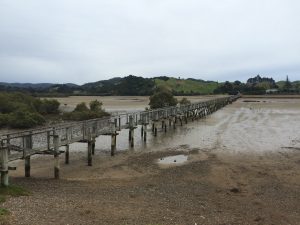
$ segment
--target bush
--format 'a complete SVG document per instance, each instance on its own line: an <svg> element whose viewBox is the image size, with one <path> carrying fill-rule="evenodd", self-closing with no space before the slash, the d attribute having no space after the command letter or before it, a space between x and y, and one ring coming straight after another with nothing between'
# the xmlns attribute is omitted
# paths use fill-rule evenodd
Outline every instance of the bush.
<svg viewBox="0 0 300 225"><path fill-rule="evenodd" d="M22 110L18 110L14 112L9 114L8 125L14 128L29 128L34 126L41 125L45 123L45 119L39 114L35 112L31 112Z"/></svg>
<svg viewBox="0 0 300 225"><path fill-rule="evenodd" d="M51 99L52 100L46 99L42 99L44 100L37 99L35 102L35 107L39 113L44 114L58 114L59 112L59 108L60 104L57 100Z"/></svg>
<svg viewBox="0 0 300 225"><path fill-rule="evenodd" d="M191 101L190 101L186 98L185 97L183 98L178 102L182 105L186 105L191 104Z"/></svg>
<svg viewBox="0 0 300 225"><path fill-rule="evenodd" d="M156 89L155 93L151 96L150 97L150 102L149 104L151 109L161 108L169 106L173 106L177 105L177 100L173 95L171 91L165 87L160 87Z"/></svg>
<svg viewBox="0 0 300 225"><path fill-rule="evenodd" d="M78 104L72 112L67 112L63 114L63 119L66 120L80 121L85 120L99 118L106 116L109 116L110 114L106 112L102 109L102 103L97 100L93 100L95 101L90 102L90 110L85 103L82 103Z"/></svg>
<svg viewBox="0 0 300 225"><path fill-rule="evenodd" d="M88 112L89 110L89 109L86 104L87 103L83 102L78 104L77 105L74 110L74 112Z"/></svg>
<svg viewBox="0 0 300 225"><path fill-rule="evenodd" d="M93 100L95 101L91 101L89 104L90 108L90 110L94 112L98 112L102 111L102 102L97 101L99 100Z"/></svg>
<svg viewBox="0 0 300 225"><path fill-rule="evenodd" d="M3 127L8 125L9 114L8 116L8 114L4 114L0 113L0 127Z"/></svg>

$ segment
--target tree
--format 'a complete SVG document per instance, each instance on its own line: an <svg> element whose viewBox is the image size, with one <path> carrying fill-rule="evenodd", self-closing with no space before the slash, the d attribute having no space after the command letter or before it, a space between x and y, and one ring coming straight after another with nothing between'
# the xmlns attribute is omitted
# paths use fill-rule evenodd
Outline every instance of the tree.
<svg viewBox="0 0 300 225"><path fill-rule="evenodd" d="M74 110L76 112L84 112L89 111L89 110L85 102L84 102L77 104Z"/></svg>
<svg viewBox="0 0 300 225"><path fill-rule="evenodd" d="M185 97L183 98L178 102L182 105L186 105L191 104L191 101L190 101L186 98Z"/></svg>
<svg viewBox="0 0 300 225"><path fill-rule="evenodd" d="M290 81L289 80L289 79L287 75L286 80L284 86L284 90L287 91L289 91L292 87L292 85Z"/></svg>
<svg viewBox="0 0 300 225"><path fill-rule="evenodd" d="M173 95L171 91L171 90L164 86L161 86L157 87L153 95L151 97L150 95L150 100L149 105L151 109L154 109L161 108L169 106L173 106L177 105L177 100Z"/></svg>
<svg viewBox="0 0 300 225"><path fill-rule="evenodd" d="M98 112L102 111L102 104L103 106L102 102L97 101L99 100L93 100L95 101L91 101L89 104L90 108L90 110L94 112Z"/></svg>

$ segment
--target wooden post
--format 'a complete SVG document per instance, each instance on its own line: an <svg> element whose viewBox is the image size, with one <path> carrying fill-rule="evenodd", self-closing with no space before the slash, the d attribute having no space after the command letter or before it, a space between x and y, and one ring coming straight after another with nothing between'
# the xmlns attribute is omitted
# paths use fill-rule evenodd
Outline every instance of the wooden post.
<svg viewBox="0 0 300 225"><path fill-rule="evenodd" d="M65 164L69 164L69 144L68 144L64 147L66 148L65 151Z"/></svg>
<svg viewBox="0 0 300 225"><path fill-rule="evenodd" d="M173 117L173 129L176 129L176 115L174 119Z"/></svg>
<svg viewBox="0 0 300 225"><path fill-rule="evenodd" d="M117 129L117 118L114 119L115 129Z"/></svg>
<svg viewBox="0 0 300 225"><path fill-rule="evenodd" d="M131 114L129 117L129 138L130 146L133 147L134 145L134 118Z"/></svg>
<svg viewBox="0 0 300 225"><path fill-rule="evenodd" d="M141 137L143 137L144 129L144 125L141 125Z"/></svg>
<svg viewBox="0 0 300 225"><path fill-rule="evenodd" d="M59 161L59 135L58 135L54 133L53 137L54 151L54 177L55 179L59 179L60 168Z"/></svg>
<svg viewBox="0 0 300 225"><path fill-rule="evenodd" d="M1 153L1 185L5 187L7 187L9 184L8 166L8 151L7 147L5 147L0 149Z"/></svg>
<svg viewBox="0 0 300 225"><path fill-rule="evenodd" d="M27 150L28 150L32 149L33 145L32 147L32 135L31 133L25 137L24 145L25 143L24 149L25 147L24 151L26 152L24 152L25 168L25 177L30 177L31 163L30 159L30 155L31 154L27 155Z"/></svg>
<svg viewBox="0 0 300 225"><path fill-rule="evenodd" d="M10 155L10 146L9 148L10 142L10 135L7 135L7 143L8 151L8 155Z"/></svg>
<svg viewBox="0 0 300 225"><path fill-rule="evenodd" d="M130 127L129 129L129 133L128 140L131 141L132 133L132 131Z"/></svg>
<svg viewBox="0 0 300 225"><path fill-rule="evenodd" d="M92 150L92 155L96 154L95 153L95 149L96 137L96 128L97 127L93 126L92 135L92 147L91 152ZM115 128L113 129L116 129L117 125L117 121L115 118Z"/></svg>
<svg viewBox="0 0 300 225"><path fill-rule="evenodd" d="M47 131L47 149L50 150L50 131Z"/></svg>
<svg viewBox="0 0 300 225"><path fill-rule="evenodd" d="M144 142L146 142L147 138L147 125L145 125L144 130Z"/></svg>
<svg viewBox="0 0 300 225"><path fill-rule="evenodd" d="M92 142L91 138L89 138L88 143L88 166L92 166Z"/></svg>
<svg viewBox="0 0 300 225"><path fill-rule="evenodd" d="M135 124L137 127L138 123L138 115L136 113L135 120Z"/></svg>
<svg viewBox="0 0 300 225"><path fill-rule="evenodd" d="M121 117L119 117L119 129L117 130L121 131Z"/></svg>
<svg viewBox="0 0 300 225"><path fill-rule="evenodd" d="M133 147L134 147L134 129L132 129L131 132L131 137L130 146Z"/></svg>
<svg viewBox="0 0 300 225"><path fill-rule="evenodd" d="M115 133L111 135L111 156L114 156L115 155L116 145L116 138L117 134Z"/></svg>

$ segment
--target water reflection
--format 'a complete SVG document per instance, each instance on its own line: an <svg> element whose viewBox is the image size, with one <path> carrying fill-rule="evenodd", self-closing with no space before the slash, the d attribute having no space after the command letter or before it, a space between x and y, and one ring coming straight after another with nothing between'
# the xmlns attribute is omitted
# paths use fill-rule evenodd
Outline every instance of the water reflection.
<svg viewBox="0 0 300 225"><path fill-rule="evenodd" d="M159 159L158 162L160 164L166 165L177 164L181 164L185 163L188 159L188 156L184 155L180 154L182 155L178 155L166 157Z"/></svg>

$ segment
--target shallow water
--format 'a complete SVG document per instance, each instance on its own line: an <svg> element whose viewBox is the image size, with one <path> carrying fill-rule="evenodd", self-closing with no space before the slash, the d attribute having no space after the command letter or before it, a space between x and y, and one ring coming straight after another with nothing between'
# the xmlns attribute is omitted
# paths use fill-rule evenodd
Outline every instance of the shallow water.
<svg viewBox="0 0 300 225"><path fill-rule="evenodd" d="M141 126L135 129L134 137L135 147L130 149L128 138L128 130L122 130L117 137L117 151L122 151L126 150L133 151L160 151L165 149L184 150L189 148L206 149L204 150L216 149L233 152L251 152L274 151L279 151L286 147L300 147L300 99L279 99L265 100L261 102L245 102L241 99L236 102L226 107L203 119L185 124L182 127L177 125L175 130L169 126L166 134L159 126L157 137L154 137L148 125L147 143L144 143L141 136ZM99 136L96 141L96 151L110 151L111 140L110 136ZM86 150L86 144L77 143L72 145L71 149L79 151Z"/></svg>
<svg viewBox="0 0 300 225"><path fill-rule="evenodd" d="M169 157L160 158L158 161L159 164L167 165L182 164L186 162L187 162L188 158L188 156L184 155L180 154L182 155L169 156Z"/></svg>

